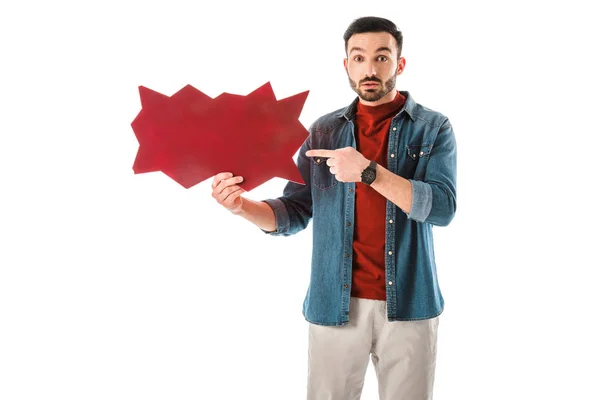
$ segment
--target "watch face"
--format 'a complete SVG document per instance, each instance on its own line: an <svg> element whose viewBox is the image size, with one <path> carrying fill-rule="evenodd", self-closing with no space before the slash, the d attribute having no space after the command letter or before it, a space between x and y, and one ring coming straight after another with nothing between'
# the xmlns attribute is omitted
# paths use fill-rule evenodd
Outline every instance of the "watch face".
<svg viewBox="0 0 600 400"><path fill-rule="evenodd" d="M369 184L373 182L375 179L375 171L369 168L368 168L364 171L363 172L362 177L362 181L365 183Z"/></svg>

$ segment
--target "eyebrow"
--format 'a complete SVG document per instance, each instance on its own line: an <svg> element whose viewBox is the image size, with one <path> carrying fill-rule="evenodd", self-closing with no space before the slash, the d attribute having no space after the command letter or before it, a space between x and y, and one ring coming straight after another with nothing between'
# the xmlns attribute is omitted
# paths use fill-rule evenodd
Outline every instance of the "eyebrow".
<svg viewBox="0 0 600 400"><path fill-rule="evenodd" d="M376 52L386 51L390 53L392 52L391 49L386 46L381 46L383 47L379 47L375 52L378 53ZM354 52L352 51L366 52L366 50L362 48L354 46L350 49L350 53Z"/></svg>

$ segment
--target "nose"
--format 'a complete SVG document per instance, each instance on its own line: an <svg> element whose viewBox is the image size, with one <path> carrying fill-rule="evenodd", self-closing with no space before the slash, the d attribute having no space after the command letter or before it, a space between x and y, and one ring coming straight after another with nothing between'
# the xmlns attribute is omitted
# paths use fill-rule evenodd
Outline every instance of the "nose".
<svg viewBox="0 0 600 400"><path fill-rule="evenodd" d="M368 62L366 66L365 75L368 77L376 76L377 74L377 72L375 68L375 64L371 62Z"/></svg>

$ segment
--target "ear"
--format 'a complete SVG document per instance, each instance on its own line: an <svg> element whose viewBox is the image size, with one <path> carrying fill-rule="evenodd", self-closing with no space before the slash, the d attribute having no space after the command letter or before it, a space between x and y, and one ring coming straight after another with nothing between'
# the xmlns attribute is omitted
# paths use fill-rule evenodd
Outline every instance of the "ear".
<svg viewBox="0 0 600 400"><path fill-rule="evenodd" d="M398 60L398 64L396 74L397 76L401 74L403 71L406 65L406 60L404 57L400 57Z"/></svg>
<svg viewBox="0 0 600 400"><path fill-rule="evenodd" d="M348 59L346 58L344 58L343 61L344 68L346 71L347 73L348 71Z"/></svg>

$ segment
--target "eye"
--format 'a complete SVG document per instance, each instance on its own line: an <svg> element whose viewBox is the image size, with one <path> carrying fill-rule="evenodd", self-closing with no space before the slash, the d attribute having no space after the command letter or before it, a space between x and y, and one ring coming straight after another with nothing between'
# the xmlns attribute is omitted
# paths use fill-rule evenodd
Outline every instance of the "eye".
<svg viewBox="0 0 600 400"><path fill-rule="evenodd" d="M377 60L380 61L384 62L388 60L389 59L385 56L381 55L382 56L378 56Z"/></svg>
<svg viewBox="0 0 600 400"><path fill-rule="evenodd" d="M354 57L354 61L360 62L363 61L363 57L359 55L358 55Z"/></svg>

